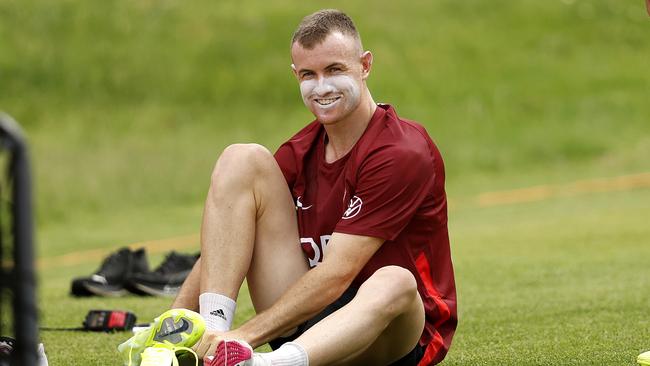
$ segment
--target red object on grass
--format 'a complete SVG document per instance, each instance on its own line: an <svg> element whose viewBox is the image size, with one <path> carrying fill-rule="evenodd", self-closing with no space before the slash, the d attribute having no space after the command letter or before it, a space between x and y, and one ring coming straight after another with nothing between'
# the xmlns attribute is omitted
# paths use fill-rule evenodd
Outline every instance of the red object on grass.
<svg viewBox="0 0 650 366"><path fill-rule="evenodd" d="M116 311L112 311L110 315L108 323L108 328L112 329L113 328L122 328L125 326L126 318L126 313L124 312Z"/></svg>
<svg viewBox="0 0 650 366"><path fill-rule="evenodd" d="M650 0L646 0L646 5L648 13L649 17L650 15Z"/></svg>

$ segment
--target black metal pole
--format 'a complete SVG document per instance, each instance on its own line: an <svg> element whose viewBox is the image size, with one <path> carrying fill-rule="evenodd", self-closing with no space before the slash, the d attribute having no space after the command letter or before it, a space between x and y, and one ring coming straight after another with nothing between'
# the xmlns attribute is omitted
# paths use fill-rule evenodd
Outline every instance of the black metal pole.
<svg viewBox="0 0 650 366"><path fill-rule="evenodd" d="M37 349L38 329L36 298L36 281L34 269L33 227L32 208L32 192L29 159L26 143L21 130L17 123L7 115L0 114L0 132L4 135L8 142L10 157L9 173L12 187L12 211L13 255L14 259L12 289L13 294L14 328L16 343L14 351L14 358L18 365L38 365Z"/></svg>

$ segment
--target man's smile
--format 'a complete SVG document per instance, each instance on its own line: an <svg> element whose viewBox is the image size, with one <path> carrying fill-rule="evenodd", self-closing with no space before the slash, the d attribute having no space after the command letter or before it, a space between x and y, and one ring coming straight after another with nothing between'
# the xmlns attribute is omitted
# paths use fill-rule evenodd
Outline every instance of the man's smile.
<svg viewBox="0 0 650 366"><path fill-rule="evenodd" d="M336 96L338 97L320 98L314 98L314 101L319 105L323 107L327 107L332 105L336 102L341 99L341 96Z"/></svg>

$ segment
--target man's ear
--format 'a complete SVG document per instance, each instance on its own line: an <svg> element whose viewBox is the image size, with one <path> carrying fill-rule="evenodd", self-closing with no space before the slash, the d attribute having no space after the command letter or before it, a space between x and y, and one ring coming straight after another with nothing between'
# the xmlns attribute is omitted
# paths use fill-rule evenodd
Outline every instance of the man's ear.
<svg viewBox="0 0 650 366"><path fill-rule="evenodd" d="M296 68L294 64L292 62L291 67L292 71L295 77L298 78L298 73Z"/></svg>
<svg viewBox="0 0 650 366"><path fill-rule="evenodd" d="M362 75L362 79L365 80L367 79L370 73L372 66L373 60L373 56L371 52L370 51L366 51L361 55Z"/></svg>

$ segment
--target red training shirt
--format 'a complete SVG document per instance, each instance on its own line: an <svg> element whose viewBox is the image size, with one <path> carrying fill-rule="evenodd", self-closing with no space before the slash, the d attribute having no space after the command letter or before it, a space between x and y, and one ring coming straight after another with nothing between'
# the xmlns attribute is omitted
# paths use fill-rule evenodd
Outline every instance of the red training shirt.
<svg viewBox="0 0 650 366"><path fill-rule="evenodd" d="M336 232L382 238L384 242L354 280L353 285L358 287L379 268L389 265L398 265L411 271L417 280L419 293L425 306L426 324L419 343L426 348L421 365L433 364L441 361L448 351L457 323L455 284L447 228L447 205L444 187L444 170L443 161L439 151L422 126L412 121L399 118L392 106L379 104L362 136L349 153L333 163L327 163L324 156L327 137L324 127L317 121L313 121L280 147L275 155L296 203L301 246L312 268L321 262L332 233Z"/></svg>

